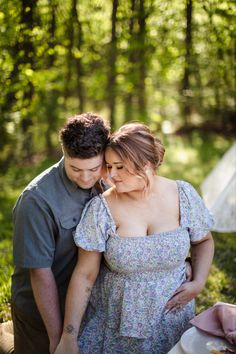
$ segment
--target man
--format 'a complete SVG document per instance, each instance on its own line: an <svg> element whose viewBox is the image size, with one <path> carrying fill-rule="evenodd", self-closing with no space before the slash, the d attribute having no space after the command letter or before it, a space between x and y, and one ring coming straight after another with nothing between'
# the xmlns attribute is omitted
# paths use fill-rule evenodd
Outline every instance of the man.
<svg viewBox="0 0 236 354"><path fill-rule="evenodd" d="M14 273L12 277L12 316L14 328L14 354L42 354L53 353L59 341L62 331L65 298L68 284L77 258L77 249L74 243L72 234L78 223L83 209L87 201L101 191L101 176L103 165L103 154L109 135L109 128L99 116L91 113L86 113L70 118L60 133L60 138L64 157L59 162L42 173L29 184L18 199L13 211L14 228L13 245Z"/></svg>

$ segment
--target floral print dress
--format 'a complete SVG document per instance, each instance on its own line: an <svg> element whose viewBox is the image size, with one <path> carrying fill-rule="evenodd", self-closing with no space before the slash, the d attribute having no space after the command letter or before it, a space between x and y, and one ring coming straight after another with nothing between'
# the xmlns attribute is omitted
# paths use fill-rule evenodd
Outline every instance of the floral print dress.
<svg viewBox="0 0 236 354"><path fill-rule="evenodd" d="M104 256L99 275L93 288L89 304L82 323L78 340L79 348L83 354L166 354L180 338L182 334L189 326L189 321L194 315L194 301L189 302L186 306L178 310L168 312L165 308L167 301L171 298L175 291L185 280L185 260L190 248L190 242L201 240L208 232L213 225L213 219L197 192L189 183L182 181L176 181L178 187L180 215L180 225L177 229L146 236L121 237L117 234L116 227L105 198L101 195L94 198L86 205L74 236L75 244L85 250L103 252ZM149 212L155 213L155 209Z"/></svg>

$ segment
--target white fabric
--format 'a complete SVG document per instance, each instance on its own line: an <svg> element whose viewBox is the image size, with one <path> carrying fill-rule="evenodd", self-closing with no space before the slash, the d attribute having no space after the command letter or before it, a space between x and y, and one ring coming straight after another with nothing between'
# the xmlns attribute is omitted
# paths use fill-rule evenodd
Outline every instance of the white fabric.
<svg viewBox="0 0 236 354"><path fill-rule="evenodd" d="M215 224L213 228L214 231L223 232L236 232L236 141L217 164L201 185L202 195L206 205L210 210L212 212L215 219Z"/></svg>
<svg viewBox="0 0 236 354"><path fill-rule="evenodd" d="M180 342L179 342L166 354L185 354L181 347Z"/></svg>

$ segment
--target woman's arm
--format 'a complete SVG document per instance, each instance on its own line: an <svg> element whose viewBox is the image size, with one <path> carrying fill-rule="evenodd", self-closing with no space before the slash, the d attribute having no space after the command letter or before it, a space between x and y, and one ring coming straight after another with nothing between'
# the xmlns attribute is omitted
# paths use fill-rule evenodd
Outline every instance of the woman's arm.
<svg viewBox="0 0 236 354"><path fill-rule="evenodd" d="M191 243L191 254L193 273L193 281L197 282L200 288L200 292L203 288L207 279L209 273L213 258L214 254L214 242L211 233L209 232L204 239L203 239L199 242L197 242Z"/></svg>
<svg viewBox="0 0 236 354"><path fill-rule="evenodd" d="M198 242L191 243L191 250L192 268L193 274L192 281L186 282L179 287L175 292L172 298L168 302L166 306L168 310L176 309L182 307L198 295L202 290L205 284L210 268L213 259L214 251L214 244L212 236L210 232L200 241Z"/></svg>
<svg viewBox="0 0 236 354"><path fill-rule="evenodd" d="M78 261L74 270L70 281L66 298L65 314L63 332L60 342L54 354L76 354L80 352L77 344L77 338L82 318L86 309L90 297L91 291L99 271L101 258L102 253L90 251L86 251L80 248L79 249Z"/></svg>

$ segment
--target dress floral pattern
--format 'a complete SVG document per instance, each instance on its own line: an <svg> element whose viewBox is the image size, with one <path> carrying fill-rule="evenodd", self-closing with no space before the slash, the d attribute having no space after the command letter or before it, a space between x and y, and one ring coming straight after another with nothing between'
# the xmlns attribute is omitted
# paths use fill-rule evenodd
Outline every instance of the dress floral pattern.
<svg viewBox="0 0 236 354"><path fill-rule="evenodd" d="M93 288L89 304L82 323L78 341L80 349L83 354L166 354L180 338L182 334L189 326L188 322L194 315L194 301L189 302L186 306L177 311L167 311L164 307L175 291L185 280L185 259L188 254L191 241L197 241L204 237L213 225L213 219L197 192L189 183L182 181L177 181L179 195L180 225L177 229L146 236L120 237L116 231L116 227L105 198L101 195L94 198L86 205L74 236L76 245L86 250L104 252L104 258L98 278Z"/></svg>

